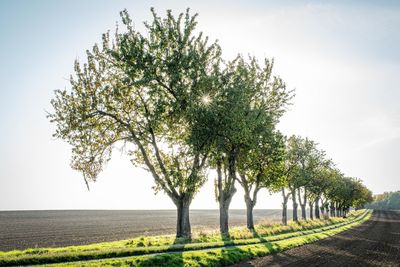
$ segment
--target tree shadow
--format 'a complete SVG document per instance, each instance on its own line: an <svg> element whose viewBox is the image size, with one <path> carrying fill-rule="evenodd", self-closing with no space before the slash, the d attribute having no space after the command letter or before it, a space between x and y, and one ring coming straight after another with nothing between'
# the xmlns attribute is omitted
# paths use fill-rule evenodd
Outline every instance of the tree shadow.
<svg viewBox="0 0 400 267"><path fill-rule="evenodd" d="M187 238L175 238L171 245L166 248L166 250L159 253L154 253L149 257L144 257L138 261L133 264L134 266L147 267L170 267L168 266L175 267L181 267L185 266L185 263L183 254L185 251L185 246L190 243L191 239Z"/></svg>
<svg viewBox="0 0 400 267"><path fill-rule="evenodd" d="M252 264L252 260L254 260L260 257L263 257L278 253L282 251L282 250L281 246L265 239L262 235L258 233L256 229L250 229L251 232L253 237L254 238L259 240L260 241L254 244L248 244L251 245L257 245L262 246L266 248L268 252L262 251L255 249L253 252L249 253L252 249L248 249L248 251L242 247L235 247L238 252L246 253L246 255L247 259L244 259L231 265L232 266L248 267L253 266Z"/></svg>
<svg viewBox="0 0 400 267"><path fill-rule="evenodd" d="M146 258L144 258L140 261L132 265L135 265L133 266L148 267L171 267L181 267L185 266L184 260L183 253L182 251L178 252L173 252L165 253Z"/></svg>
<svg viewBox="0 0 400 267"><path fill-rule="evenodd" d="M221 240L224 244L224 246L227 246L234 245L234 239L232 239L230 235L226 235L221 233L221 235L220 233Z"/></svg>
<svg viewBox="0 0 400 267"><path fill-rule="evenodd" d="M180 237L176 237L173 243L173 245L184 245L190 243L192 240L190 238Z"/></svg>
<svg viewBox="0 0 400 267"><path fill-rule="evenodd" d="M255 264L259 266L279 265L290 266L386 266L398 266L400 258L400 249L398 239L392 233L397 232L400 227L400 216L397 216L393 213L380 212L379 214L374 213L374 217L367 223L340 233L329 238L317 241L307 245L301 246L277 253L272 254L249 262L244 262L235 266L251 266Z"/></svg>

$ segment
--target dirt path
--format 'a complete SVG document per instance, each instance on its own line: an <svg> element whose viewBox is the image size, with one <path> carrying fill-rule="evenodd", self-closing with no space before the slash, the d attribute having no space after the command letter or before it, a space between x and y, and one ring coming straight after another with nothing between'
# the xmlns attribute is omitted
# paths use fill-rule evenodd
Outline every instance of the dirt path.
<svg viewBox="0 0 400 267"><path fill-rule="evenodd" d="M360 226L346 231L332 237L307 245L288 250L280 253L237 264L233 267L256 266L340 266L400 266L400 212L386 211L374 211L372 218L368 221Z"/></svg>

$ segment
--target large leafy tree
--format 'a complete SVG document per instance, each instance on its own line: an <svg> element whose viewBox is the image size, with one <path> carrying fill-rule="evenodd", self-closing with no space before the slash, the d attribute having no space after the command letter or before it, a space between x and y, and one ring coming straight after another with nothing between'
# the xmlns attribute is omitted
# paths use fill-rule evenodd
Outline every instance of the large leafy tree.
<svg viewBox="0 0 400 267"><path fill-rule="evenodd" d="M229 207L236 190L235 184L237 172L237 159L239 151L248 143L247 139L251 130L252 125L247 123L246 111L251 97L245 86L245 78L241 79L241 75L246 71L244 60L240 57L235 60L228 63L217 78L219 90L213 94L206 96L203 100L203 109L196 114L195 121L196 121L193 133L193 140L204 140L208 145L211 152L209 162L211 167L217 168L217 179L215 183L215 191L216 199L219 203L220 219L220 230L222 235L229 236Z"/></svg>
<svg viewBox="0 0 400 267"><path fill-rule="evenodd" d="M282 194L282 223L287 226L287 204L291 195L295 196L295 192L294 183L295 178L298 174L299 170L298 165L298 158L296 153L294 153L296 148L294 140L295 136L292 136L288 138L285 135L284 140L285 145L284 148L284 163L281 175L282 175L282 181L274 191L280 190ZM295 203L296 198L292 198L293 200L293 220L297 221L297 203Z"/></svg>
<svg viewBox="0 0 400 267"><path fill-rule="evenodd" d="M296 192L303 183L302 174L301 164L302 156L302 149L301 138L297 136L293 135L286 140L285 162L286 168L285 166L286 186L289 192L285 192L285 188L282 188L283 204L285 210L287 207L287 202L290 196L292 200L293 216L293 221L298 221L298 205Z"/></svg>
<svg viewBox="0 0 400 267"><path fill-rule="evenodd" d="M299 202L301 209L302 219L306 219L306 210L307 200L312 200L309 201L310 211L310 217L312 217L312 212L314 200L313 198L309 199L312 195L309 189L311 181L315 175L315 173L318 168L322 158L324 157L324 152L317 149L317 144L313 141L307 138L299 138L299 148L298 152L299 154L300 172L297 178L297 183L298 189L297 191Z"/></svg>
<svg viewBox="0 0 400 267"><path fill-rule="evenodd" d="M101 46L95 45L91 51L87 51L87 62L82 66L79 62L75 62L75 74L71 78L71 90L57 90L52 103L55 112L48 116L57 127L55 137L65 140L72 146L72 168L82 172L86 182L95 180L111 157L114 145L119 142L132 145L128 153L134 165L143 167L151 173L155 182L155 190L165 192L177 207L177 237L191 237L189 207L194 196L206 179L203 170L208 154L203 141L192 141L193 118L201 103L201 99L214 88L214 74L218 67L220 59L220 47L215 43L209 44L207 39L201 33L195 34L196 16L190 15L189 10L175 18L169 10L165 18L159 17L152 8L153 21L145 23L147 33L143 35L135 30L131 19L126 11L121 12L122 21L127 30L123 33L116 33L112 42L108 33L103 35L103 42Z"/></svg>
<svg viewBox="0 0 400 267"><path fill-rule="evenodd" d="M301 210L302 218L306 220L306 210L307 198L311 195L308 190L308 186L319 164L321 156L323 158L323 153L318 150L315 143L310 139L292 135L287 142L286 153L286 157L288 172L287 177L288 181L287 186L289 188L293 203L293 220L298 221L297 211L298 203L300 204ZM284 199L289 197L284 195Z"/></svg>
<svg viewBox="0 0 400 267"><path fill-rule="evenodd" d="M228 62L218 79L220 84L218 92L209 96L211 100L203 111L197 114L196 122L197 128L195 140L207 139L209 145L212 150L212 165L217 169L216 192L216 198L219 203L220 211L220 228L222 234L229 235L228 214L230 202L236 190L234 181L243 181L238 176L238 161L240 157L244 159L247 153L255 153L261 160L265 160L262 154L257 149L260 144L268 145L265 140L270 139L276 124L285 111L286 107L293 95L292 91L286 89L284 82L278 77L272 76L273 62L266 60L262 66L254 57L247 61L239 55L235 60Z"/></svg>
<svg viewBox="0 0 400 267"><path fill-rule="evenodd" d="M259 135L254 137L259 139L252 148L246 151L239 156L238 167L239 174L237 180L244 190L244 199L246 204L247 218L247 225L248 229L254 229L253 210L257 202L257 197L258 193L261 188L267 188L273 191L278 184L282 184L283 180L282 171L284 167L283 157L284 153L284 147L283 136L278 132L273 132L266 130Z"/></svg>
<svg viewBox="0 0 400 267"><path fill-rule="evenodd" d="M319 163L319 158L323 156L319 154L321 152L317 150L315 142L307 138L303 138L299 136L292 135L286 140L285 151L285 182L283 187L281 188L283 200L283 212L282 220L285 225L287 222L287 203L290 196L292 200L293 212L293 220L298 222L298 216L297 212L298 206L300 203L302 214L302 218L306 220L306 207L307 199L310 194L307 190L307 187Z"/></svg>

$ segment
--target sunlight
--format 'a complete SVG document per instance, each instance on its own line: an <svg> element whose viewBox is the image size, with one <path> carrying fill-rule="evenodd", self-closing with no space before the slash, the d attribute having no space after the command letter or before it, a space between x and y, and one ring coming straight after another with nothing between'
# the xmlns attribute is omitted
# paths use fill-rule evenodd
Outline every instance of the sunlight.
<svg viewBox="0 0 400 267"><path fill-rule="evenodd" d="M201 102L204 106L208 106L210 105L212 100L209 95L204 95L203 97L202 95L200 102L201 100Z"/></svg>

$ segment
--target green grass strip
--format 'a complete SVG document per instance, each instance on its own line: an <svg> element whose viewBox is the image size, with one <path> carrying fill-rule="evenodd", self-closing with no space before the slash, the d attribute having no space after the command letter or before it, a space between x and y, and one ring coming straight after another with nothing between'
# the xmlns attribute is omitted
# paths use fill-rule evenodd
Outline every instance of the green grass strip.
<svg viewBox="0 0 400 267"><path fill-rule="evenodd" d="M318 233L341 227L361 220L371 212L369 211L359 211L349 218L340 220L343 222L329 225L324 227L320 227L313 229L271 236L265 235L261 235L251 238L235 240L226 240L222 241L184 244L180 244L164 246L141 247L127 248L100 248L97 250L83 251L75 250L77 251L53 252L48 252L44 249L40 249L34 253L29 253L30 250L26 250L24 254L16 254L12 252L8 253L3 253L7 255L0 257L0 265L4 266L11 265L27 265L53 263L77 261L121 257L159 253L197 250L221 247L245 245L269 242Z"/></svg>
<svg viewBox="0 0 400 267"><path fill-rule="evenodd" d="M195 231L191 240L183 238L176 238L172 235L148 236L137 237L132 239L115 241L98 243L87 245L73 246L53 248L35 248L23 250L17 250L4 252L0 251L0 259L2 258L17 257L25 255L54 254L73 252L73 253L78 252L97 251L109 249L130 248L138 248L160 246L170 246L178 244L209 243L211 242L226 241L227 239L221 236L218 230L212 231ZM358 211L353 211L349 213L349 218L346 219L338 217L333 217L328 219L306 220L302 220L298 222L291 222L287 225L266 223L263 223L256 225L256 231L259 236L272 236L280 234L289 233L306 230L314 229L347 221L353 217L359 216L364 211L360 210ZM249 239L254 237L254 232L250 231L244 226L237 227L232 227L230 231L230 236L229 240Z"/></svg>
<svg viewBox="0 0 400 267"><path fill-rule="evenodd" d="M97 243L86 245L51 248L35 248L23 250L17 250L4 252L0 251L0 258L19 257L25 255L56 254L95 251L110 249L131 248L138 248L142 250L147 247L164 246L170 246L178 244L208 243L213 242L226 241L227 239L222 237L218 231L215 230L211 232L195 231L191 240L183 238L176 238L172 235L168 235L140 237L125 240ZM287 225L264 223L256 225L256 231L259 236L272 236L280 234L289 233L306 230L314 229L347 221L348 219L336 217L325 220L310 220L306 221L302 220L297 223L291 222ZM230 232L231 234L229 240L237 240L253 238L254 237L254 233L243 226L233 227ZM352 211L349 216L350 218L359 216L362 212L360 211Z"/></svg>
<svg viewBox="0 0 400 267"><path fill-rule="evenodd" d="M236 247L212 249L197 251L193 251L176 253L168 253L151 256L139 256L131 257L100 260L85 262L80 262L57 264L56 266L127 266L149 267L166 266L177 267L188 266L192 267L205 266L224 266L234 264L238 262L248 260L289 249L298 246L314 242L321 239L329 237L358 225L368 220L371 216L372 212L368 212L362 219L353 222L327 231L271 242L264 242L257 244L237 246Z"/></svg>

